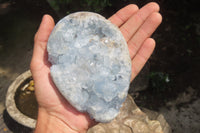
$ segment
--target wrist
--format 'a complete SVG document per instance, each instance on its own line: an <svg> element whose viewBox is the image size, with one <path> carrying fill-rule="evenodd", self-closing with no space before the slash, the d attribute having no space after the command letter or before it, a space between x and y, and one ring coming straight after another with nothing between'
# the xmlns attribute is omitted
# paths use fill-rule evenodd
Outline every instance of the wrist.
<svg viewBox="0 0 200 133"><path fill-rule="evenodd" d="M52 133L50 132L55 133L53 132L60 133L79 133L79 132L74 130L68 125L64 122L56 117L49 114L45 109L41 108L39 108L38 112L37 125L36 123L35 133Z"/></svg>

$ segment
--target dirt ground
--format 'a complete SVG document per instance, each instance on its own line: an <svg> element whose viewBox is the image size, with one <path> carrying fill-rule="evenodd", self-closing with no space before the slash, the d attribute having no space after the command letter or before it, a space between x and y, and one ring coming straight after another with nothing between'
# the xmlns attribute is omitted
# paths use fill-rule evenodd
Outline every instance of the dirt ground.
<svg viewBox="0 0 200 133"><path fill-rule="evenodd" d="M161 5L161 12L163 16L163 22L162 24L153 36L157 42L157 46L150 60L150 69L149 84L146 90L137 93L135 100L138 106L147 108L163 114L171 127L174 133L200 133L200 97L199 99L200 81L199 75L200 71L200 54L199 50L200 46L200 17L199 12L187 8L190 13L185 13L184 10L180 12L176 12L175 7L166 7L165 5ZM33 38L39 24L42 16L45 12L38 12L39 7L35 7L29 10L19 6L14 3L5 3L0 5L0 79L0 114L2 114L5 108L4 104L7 88L18 75L29 69L29 65L31 60L33 45ZM55 14L50 11L49 12L54 16ZM156 80L158 76L160 80Z"/></svg>
<svg viewBox="0 0 200 133"><path fill-rule="evenodd" d="M166 1L161 4L161 13L163 17L163 22L159 28L153 36L156 40L157 44L156 48L150 60L150 79L148 88L144 91L139 92L139 96L135 99L137 104L142 107L148 108L159 112L163 114L170 125L174 133L200 133L200 96L200 79L199 75L200 71L200 54L199 50L200 46L200 12L195 5L194 1L187 2L185 1L181 4L178 4L179 2L170 3L170 1ZM187 3L183 4L185 2Z"/></svg>

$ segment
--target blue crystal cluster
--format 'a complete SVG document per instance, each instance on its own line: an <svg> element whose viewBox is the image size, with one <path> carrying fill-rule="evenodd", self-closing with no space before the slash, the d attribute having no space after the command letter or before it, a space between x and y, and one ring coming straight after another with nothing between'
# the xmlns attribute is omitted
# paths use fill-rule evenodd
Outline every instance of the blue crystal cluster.
<svg viewBox="0 0 200 133"><path fill-rule="evenodd" d="M131 60L125 39L117 27L103 17L95 13L87 12L78 12L69 15L60 20L56 25L51 34L48 41L47 48L49 60L52 65L50 69L51 76L55 84L63 96L78 110L82 112L88 112L90 116L99 122L108 122L116 117L122 104L126 98L130 83L131 69Z"/></svg>

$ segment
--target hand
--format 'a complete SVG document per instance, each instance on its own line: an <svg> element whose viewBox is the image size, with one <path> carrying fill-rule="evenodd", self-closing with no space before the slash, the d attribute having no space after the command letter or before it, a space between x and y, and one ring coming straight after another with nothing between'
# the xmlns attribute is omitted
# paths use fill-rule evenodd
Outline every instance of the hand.
<svg viewBox="0 0 200 133"><path fill-rule="evenodd" d="M157 28L161 22L162 20L162 16L158 13L159 9L159 7L155 2L154 4L153 2L146 5L139 10L137 6L135 5L129 5L119 11L111 17L109 19L112 23L119 27L123 35L127 42L131 59L132 61L132 69L131 82L138 74L151 55L155 47L155 43L154 39L150 38L152 34Z"/></svg>
<svg viewBox="0 0 200 133"><path fill-rule="evenodd" d="M31 63L31 70L35 84L35 91L37 100L39 105L38 118L36 127L35 132L70 132L68 133L86 132L88 128L96 123L95 121L91 120L88 114L79 112L67 102L63 96L59 93L50 76L50 69L49 69L51 65L48 61L48 56L46 48L49 35L54 27L55 26L54 21L51 16L45 15L35 36L34 42L34 48L33 55ZM132 61L132 73L131 82L142 68L150 56L155 46L155 41L149 37L156 29L161 22L162 18L158 12L160 7L155 3L149 3L140 9L135 5L129 5L119 11L111 17L109 19L112 23L119 27L127 42L129 49L130 54Z"/></svg>

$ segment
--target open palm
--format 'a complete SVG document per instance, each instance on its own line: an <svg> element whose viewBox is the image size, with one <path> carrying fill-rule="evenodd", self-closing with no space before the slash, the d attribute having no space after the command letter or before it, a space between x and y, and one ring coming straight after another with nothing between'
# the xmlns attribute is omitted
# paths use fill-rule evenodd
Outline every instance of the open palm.
<svg viewBox="0 0 200 133"><path fill-rule="evenodd" d="M62 122L63 125L68 125L68 132L86 132L89 127L96 123L95 121L90 119L90 117L85 113L78 112L77 110L70 105L58 91L52 80L50 76L50 68L51 64L48 62L47 45L48 38L51 32L55 25L53 20L51 16L45 15L42 20L41 24L35 36L35 41L33 55L31 63L31 70L35 84L36 91L36 96L39 106L39 111L38 122L40 115L45 113L52 118ZM119 28L127 42L132 62L132 74L131 81L135 78L146 62L150 56L153 51L155 46L155 42L150 36L156 29L161 22L162 18L158 12L160 7L155 3L149 3L140 9L135 5L129 5L120 10L115 14L109 18L112 23L119 27ZM36 127L36 133L38 127L39 125L38 123Z"/></svg>

